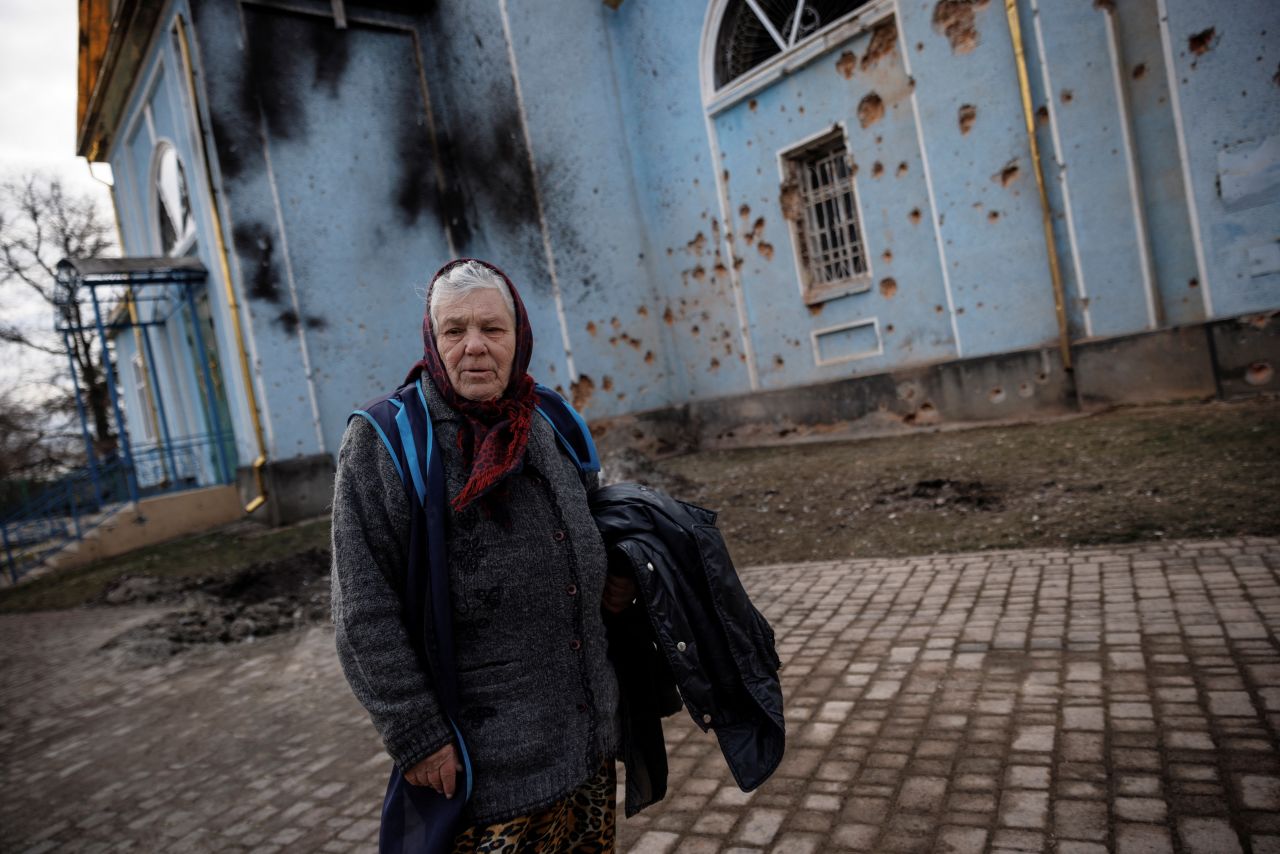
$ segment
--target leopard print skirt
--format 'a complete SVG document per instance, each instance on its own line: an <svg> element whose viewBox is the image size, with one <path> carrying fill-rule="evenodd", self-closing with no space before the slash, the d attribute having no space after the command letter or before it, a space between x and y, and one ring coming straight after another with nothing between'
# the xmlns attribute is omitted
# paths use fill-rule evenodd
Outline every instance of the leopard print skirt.
<svg viewBox="0 0 1280 854"><path fill-rule="evenodd" d="M611 854L615 845L616 775L614 760L606 760L596 775L563 798L544 809L531 814L484 826L474 825L463 830L455 838L452 854L472 854L477 851L486 854L557 854L561 852L577 852L581 854Z"/></svg>

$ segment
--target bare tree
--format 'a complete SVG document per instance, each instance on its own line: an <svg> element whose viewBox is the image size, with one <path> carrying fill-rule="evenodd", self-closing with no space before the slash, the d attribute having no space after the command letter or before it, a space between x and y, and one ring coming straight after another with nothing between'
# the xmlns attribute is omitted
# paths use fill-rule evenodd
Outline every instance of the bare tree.
<svg viewBox="0 0 1280 854"><path fill-rule="evenodd" d="M67 191L57 178L32 175L0 184L0 286L23 288L40 297L50 308L48 329L25 329L0 319L0 342L64 356L66 347L53 326L56 266L61 259L103 258L114 248L111 226L91 197ZM110 367L94 332L81 315L79 294L71 293L64 310L73 329L68 335L72 358L82 385L99 452L107 453L117 445L110 417L111 410L106 374Z"/></svg>
<svg viewBox="0 0 1280 854"><path fill-rule="evenodd" d="M13 389L0 389L0 483L15 478L37 480L53 476L70 461L82 457L78 452L79 438L78 429L74 427L74 404L69 393L60 394L37 405L26 400Z"/></svg>

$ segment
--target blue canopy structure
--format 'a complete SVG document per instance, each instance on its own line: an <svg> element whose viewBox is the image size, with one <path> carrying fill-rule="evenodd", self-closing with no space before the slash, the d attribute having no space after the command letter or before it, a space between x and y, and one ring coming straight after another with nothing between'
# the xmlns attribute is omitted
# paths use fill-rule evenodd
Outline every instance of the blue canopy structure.
<svg viewBox="0 0 1280 854"><path fill-rule="evenodd" d="M86 466L63 477L14 513L0 520L0 531L11 581L79 538L117 505L157 493L228 483L234 478L235 454L230 427L218 409L215 379L194 299L208 277L204 266L194 257L135 258L65 259L57 264L54 306L54 329L61 334L66 349L85 452ZM115 433L113 442L95 442L85 401L90 384L82 374L73 350L86 336L97 337ZM153 441L137 444L132 440L121 385L123 378L119 352L122 346L136 351L137 385L133 399L140 411L129 412L137 425L145 423ZM158 337L171 348L174 337L190 345L190 360L165 359L168 372L162 383L156 355ZM184 412L184 422L201 424L199 431L176 431L172 396L182 396L188 410L194 400L197 413ZM183 377L174 364L190 365L190 376ZM175 336L170 324L182 324ZM132 331L132 341L121 334Z"/></svg>

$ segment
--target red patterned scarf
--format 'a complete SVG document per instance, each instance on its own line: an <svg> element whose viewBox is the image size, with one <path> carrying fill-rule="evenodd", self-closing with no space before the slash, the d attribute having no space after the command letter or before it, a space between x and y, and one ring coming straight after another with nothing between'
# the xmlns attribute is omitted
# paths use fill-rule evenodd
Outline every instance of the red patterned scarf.
<svg viewBox="0 0 1280 854"><path fill-rule="evenodd" d="M520 470L528 443L536 401L534 382L528 371L533 342L527 314L519 295L509 278L496 266L477 259L460 258L449 262L435 274L429 287L423 323L424 356L410 370L405 382L413 381L425 371L446 403L463 417L458 434L458 443L468 475L467 483L452 502L454 510L460 512L479 499L489 515L505 516L500 506L506 491L500 487L507 475ZM475 261L500 276L509 289L514 306L516 344L510 376L504 393L496 400L480 402L464 398L454 389L439 353L431 327L430 293L437 280L455 266L468 261Z"/></svg>

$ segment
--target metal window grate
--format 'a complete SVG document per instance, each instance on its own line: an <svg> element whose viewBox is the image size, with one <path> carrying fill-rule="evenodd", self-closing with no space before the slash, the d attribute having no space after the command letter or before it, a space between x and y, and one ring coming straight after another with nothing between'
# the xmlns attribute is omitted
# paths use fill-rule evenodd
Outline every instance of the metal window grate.
<svg viewBox="0 0 1280 854"><path fill-rule="evenodd" d="M715 51L715 86L721 88L777 55L791 50L818 31L828 27L867 4L870 0L736 0L726 5L719 27Z"/></svg>
<svg viewBox="0 0 1280 854"><path fill-rule="evenodd" d="M857 210L853 187L853 173L848 160L844 139L842 135L795 153L789 157L794 177L800 189L804 213L800 227L804 261L810 275L810 286L820 286L846 280L866 272L867 268L857 220Z"/></svg>

